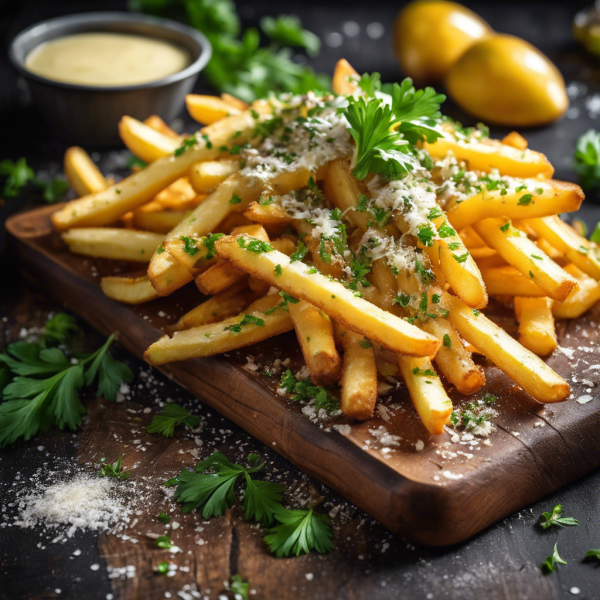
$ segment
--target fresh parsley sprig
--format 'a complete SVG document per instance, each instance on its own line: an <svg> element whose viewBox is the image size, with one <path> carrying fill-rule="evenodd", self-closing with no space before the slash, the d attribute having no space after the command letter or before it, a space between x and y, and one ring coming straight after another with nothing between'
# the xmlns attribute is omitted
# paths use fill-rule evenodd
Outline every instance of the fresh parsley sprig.
<svg viewBox="0 0 600 600"><path fill-rule="evenodd" d="M130 472L122 470L122 460L125 456L123 453L114 464L107 464L105 458L101 458L101 466L97 476L101 477L110 477L116 479L124 480L130 478Z"/></svg>
<svg viewBox="0 0 600 600"><path fill-rule="evenodd" d="M70 187L68 182L63 179L57 178L47 181L36 176L34 171L27 163L26 158L22 157L15 161L7 159L0 161L0 180L3 180L3 185L0 194L3 198L13 198L19 196L29 183L33 184L41 190L43 199L50 204L58 202L66 193Z"/></svg>
<svg viewBox="0 0 600 600"><path fill-rule="evenodd" d="M238 573L232 576L230 585L231 591L235 594L236 600L249 600L249 583L244 581Z"/></svg>
<svg viewBox="0 0 600 600"><path fill-rule="evenodd" d="M178 502L183 503L183 512L199 509L205 519L221 515L235 503L235 485L243 474L244 495L243 500L244 518L249 521L255 521L266 526L277 524L270 529L264 539L272 552L278 557L302 554L314 549L321 553L330 552L333 548L331 541L332 533L329 525L330 521L328 516L315 513L312 507L307 510L293 510L283 507L282 502L283 485L272 482L257 480L250 476L264 467L264 463L258 454L248 454L248 467L232 463L221 452L214 452L211 456L197 464L194 471L186 470L164 484L168 486L177 485L175 496Z"/></svg>
<svg viewBox="0 0 600 600"><path fill-rule="evenodd" d="M560 503L553 507L552 513L548 512L542 512L540 519L540 525L544 530L554 526L575 526L580 524L580 521L574 518L562 516L562 507Z"/></svg>
<svg viewBox="0 0 600 600"><path fill-rule="evenodd" d="M309 378L302 380L298 380L289 369L283 375L281 381L281 386L289 394L293 394L292 400L298 402L298 401L309 402L314 400L313 406L317 408L323 408L328 412L333 412L339 408L339 400L334 396L324 387L314 385Z"/></svg>
<svg viewBox="0 0 600 600"><path fill-rule="evenodd" d="M0 405L0 448L9 445L21 438L27 440L40 432L45 432L55 425L62 429L68 427L74 431L81 423L81 416L86 413L77 392L85 385L90 386L96 385L98 395L113 401L122 382L130 382L134 375L127 366L115 360L108 351L114 339L114 333L98 350L91 354L66 353L58 347L45 347L50 339L64 341L66 333L65 327L72 324L69 320L57 319L47 334L46 340L39 343L17 342L9 345L4 353L0 354L0 365L9 372L13 380L2 389L2 401Z"/></svg>
<svg viewBox="0 0 600 600"><path fill-rule="evenodd" d="M578 173L582 187L586 189L600 188L600 133L591 129L577 139L574 157L574 169Z"/></svg>
<svg viewBox="0 0 600 600"><path fill-rule="evenodd" d="M418 165L416 143L426 140L432 142L443 135L434 128L440 117L439 107L446 97L429 87L422 90L415 89L410 78L406 78L401 84L392 84L390 91L389 104L380 93L375 97L348 97L348 107L342 112L350 124L349 131L356 143L356 154L353 174L362 181L368 173L379 174L389 179L403 178ZM378 80L368 79L364 76L361 80L363 89L368 88L373 95L382 87Z"/></svg>
<svg viewBox="0 0 600 600"><path fill-rule="evenodd" d="M192 415L190 411L174 403L169 403L164 405L160 413L154 416L152 422L147 428L148 433L158 433L169 438L173 437L175 427L179 425L184 424L193 428L197 427L200 421L199 417Z"/></svg>

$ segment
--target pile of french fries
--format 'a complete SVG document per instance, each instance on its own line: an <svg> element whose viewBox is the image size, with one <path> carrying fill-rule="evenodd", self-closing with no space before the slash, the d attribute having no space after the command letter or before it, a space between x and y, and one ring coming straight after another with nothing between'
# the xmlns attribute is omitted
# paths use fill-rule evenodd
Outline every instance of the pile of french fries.
<svg viewBox="0 0 600 600"><path fill-rule="evenodd" d="M500 142L485 139L462 141L452 133L424 146L434 160L444 159L451 151L461 166L482 175L497 170L503 178L517 178L536 192L532 201L523 203L520 189L484 189L459 202L451 197L432 223L446 235L437 235L428 246L407 235L407 225L401 214L395 214L383 228L369 221L369 213L357 209L362 196L369 196L369 181L359 182L351 175L352 144L320 164L292 160L288 168L256 177L246 176L245 156L270 141L268 127L277 115L310 115L310 96L291 107L279 100L259 101L250 106L230 96L214 97L191 95L187 98L188 111L204 127L193 137L180 136L154 115L142 123L125 115L120 124L120 136L131 152L149 165L117 183L105 179L82 148L70 148L65 155L65 174L80 197L54 213L52 221L73 253L147 264L147 275L104 277L101 290L115 300L137 305L171 293L192 282L205 297L145 352L148 363L155 365L232 351L295 329L312 383L320 386L339 385L341 411L350 418L364 420L374 415L380 376L401 376L422 422L431 434L441 434L454 408L437 372L462 394L473 395L485 385L484 371L473 359L474 352L484 355L541 404L562 401L570 395L569 384L540 358L557 349L555 318L577 318L600 300L600 250L557 216L578 209L584 196L578 185L552 180L553 169L543 154L529 150L523 137L514 132ZM348 262L357 257L366 230L395 243L411 243L428 276L425 280L412 269L393 269L385 258L374 259L360 285L348 286ZM336 252L331 241L312 236L314 223L287 211L281 198L318 198L324 207L340 210L347 233L347 248ZM513 306L519 326L518 341L483 314L489 295ZM337 65L333 81L335 94L359 94L356 71L343 59Z"/></svg>

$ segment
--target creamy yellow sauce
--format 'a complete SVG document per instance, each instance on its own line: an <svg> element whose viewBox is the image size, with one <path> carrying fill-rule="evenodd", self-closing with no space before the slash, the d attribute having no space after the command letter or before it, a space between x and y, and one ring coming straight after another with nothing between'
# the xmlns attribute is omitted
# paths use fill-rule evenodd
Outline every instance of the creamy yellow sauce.
<svg viewBox="0 0 600 600"><path fill-rule="evenodd" d="M119 86L140 84L158 80L183 70L191 63L190 54L184 49L160 39L128 34L97 32L91 32L66 36L44 43L30 52L26 59L25 67L33 73L55 81L96 86Z"/></svg>

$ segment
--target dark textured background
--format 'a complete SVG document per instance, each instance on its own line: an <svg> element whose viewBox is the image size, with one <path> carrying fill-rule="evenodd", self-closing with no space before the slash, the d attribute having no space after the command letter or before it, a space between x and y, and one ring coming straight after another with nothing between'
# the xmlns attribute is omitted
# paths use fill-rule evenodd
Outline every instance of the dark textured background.
<svg viewBox="0 0 600 600"><path fill-rule="evenodd" d="M369 557L354 576L371 583L369 595L373 600L396 599L517 599L544 600L573 598L600 599L599 569L581 560L587 549L600 547L600 474L595 474L514 515L458 547L439 550L415 549L368 520ZM577 82L583 94L572 100L570 116L548 127L522 131L533 148L545 152L556 167L556 178L573 180L571 160L575 138L595 124L594 114L585 109L585 100L600 91L599 62L584 55L571 39L570 24L573 15L585 2L520 2L466 2L497 30L517 35L535 44L558 64L568 83ZM31 531L0 528L0 598L7 600L26 598L63 598L103 600L111 590L104 568L92 573L88 565L100 562L94 534L80 534L68 543L43 551L35 547L40 537ZM307 26L327 41L332 33L342 33L342 45L334 48L324 43L321 56L313 61L316 68L330 73L337 59L345 56L359 72L379 70L384 80L398 80L402 75L390 49L391 21L403 3L303 1L299 6L263 0L238 3L245 25L256 25L261 15L295 11ZM33 168L56 172L66 144L53 134L29 106L25 87L17 80L6 59L7 42L25 26L45 18L79 11L122 9L124 1L64 1L0 0L0 159L26 156ZM0 276L1 311L0 346L16 337L21 326L42 325L48 312L61 308L19 280L9 255L4 251ZM42 442L53 456L68 458L76 453L71 436L58 434L0 453L0 497L4 505L9 501L8 486L19 470L26 476L49 458L35 449ZM567 514L583 521L579 527L544 533L534 525L542 511L550 509L560 500ZM539 567L558 539L561 555L570 563L551 576L541 577ZM207 419L209 432L225 428L232 430L222 449L249 437L214 413ZM303 479L299 471L256 442L249 442L277 468L286 472L286 480ZM39 201L34 197L9 201L0 210L1 219ZM582 214L590 225L600 218L597 194L587 199ZM386 32L380 40L371 40L364 31L370 22L382 22ZM164 379L165 395L190 400L185 392ZM344 35L344 24L353 20L361 26L358 37ZM468 125L473 122L450 104L445 110ZM339 501L335 495L309 479L330 503ZM342 586L336 598L365 597ZM81 560L68 559L75 547L83 550ZM101 339L92 331L87 332L91 346ZM307 595L298 590L297 598L316 598L314 593ZM101 164L107 164L109 152L101 152ZM125 356L136 371L141 363ZM143 390L133 398L144 404ZM577 596L569 592L574 586L581 590ZM492 130L493 135L503 135L503 130ZM205 89L199 80L198 90Z"/></svg>

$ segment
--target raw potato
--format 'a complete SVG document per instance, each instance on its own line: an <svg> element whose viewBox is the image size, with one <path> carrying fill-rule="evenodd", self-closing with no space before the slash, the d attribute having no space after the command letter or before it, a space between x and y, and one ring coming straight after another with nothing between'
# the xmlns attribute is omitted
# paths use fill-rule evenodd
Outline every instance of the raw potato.
<svg viewBox="0 0 600 600"><path fill-rule="evenodd" d="M249 244L253 239L243 235L222 237L215 244L215 248L220 256L227 259L240 268L299 298L306 300L322 310L331 317L357 332L362 334L395 351L418 356L434 356L440 345L439 341L410 324L358 297L339 282L330 280L319 273L309 273L309 268L301 262L291 262L287 256L274 250L258 254L242 248L239 242ZM281 265L282 275L277 275L274 269L277 265Z"/></svg>

